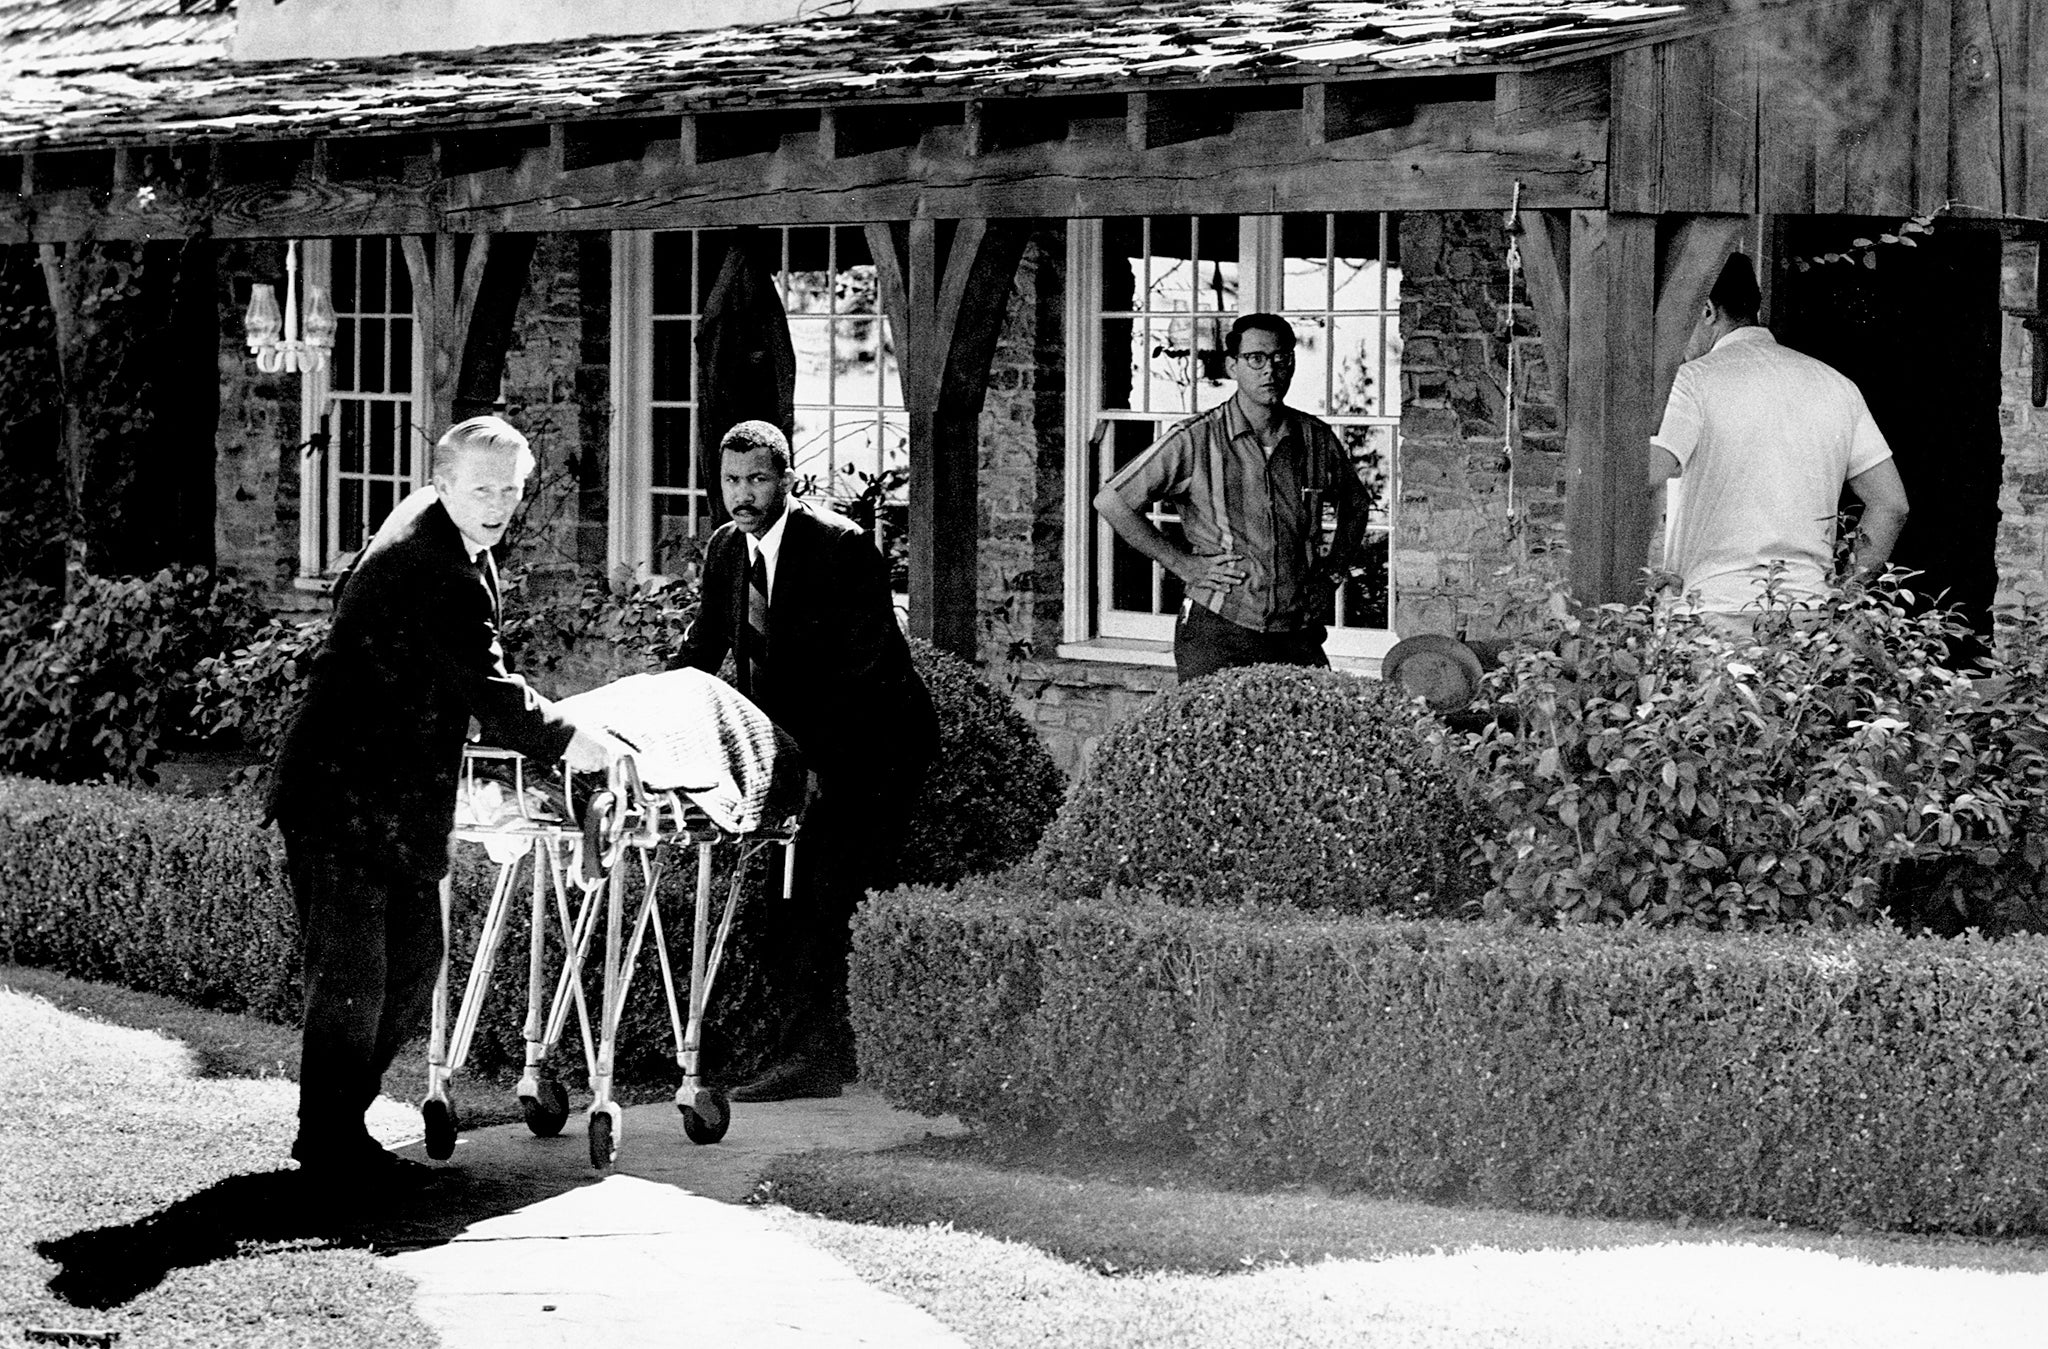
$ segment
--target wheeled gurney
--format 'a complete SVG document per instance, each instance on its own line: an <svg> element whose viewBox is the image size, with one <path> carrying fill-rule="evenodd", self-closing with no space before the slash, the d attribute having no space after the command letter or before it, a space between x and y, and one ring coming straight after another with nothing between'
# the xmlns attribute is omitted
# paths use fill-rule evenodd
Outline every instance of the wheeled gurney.
<svg viewBox="0 0 2048 1349"><path fill-rule="evenodd" d="M442 882L444 956L435 991L424 1120L430 1157L452 1156L458 1122L446 1086L467 1058L496 956L514 908L510 898L523 867L531 870L525 1069L519 1085L522 1113L534 1134L551 1137L567 1122L567 1094L546 1065L575 1010L593 1097L587 1115L590 1159L600 1169L615 1159L624 1117L613 1095L617 1041L634 972L652 934L682 1081L675 1095L686 1136L699 1145L718 1142L730 1126L729 1102L699 1072L705 1010L754 860L765 848L780 848L782 897L789 898L805 780L792 742L749 702L710 676L689 670L632 677L562 702L579 725L600 725L632 749L577 806L572 775L563 772L559 807L531 788L518 755L475 747L466 750L456 838L485 846L498 870L461 1003L451 1026L447 1010L451 885ZM676 849L686 843L696 850L689 981L680 1001L661 911ZM600 971L602 993L594 1028L582 982L601 914L605 932ZM714 929L713 853L720 843L738 843L739 851ZM561 965L551 983L546 971L549 923L562 944ZM509 768L512 781L493 785L484 774Z"/></svg>

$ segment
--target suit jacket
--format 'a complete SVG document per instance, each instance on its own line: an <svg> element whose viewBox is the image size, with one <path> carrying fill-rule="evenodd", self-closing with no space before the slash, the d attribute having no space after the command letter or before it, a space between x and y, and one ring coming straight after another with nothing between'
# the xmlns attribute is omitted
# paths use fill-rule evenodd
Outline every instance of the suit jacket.
<svg viewBox="0 0 2048 1349"><path fill-rule="evenodd" d="M498 637L496 599L435 492L425 489L401 502L360 557L339 592L331 630L314 659L308 687L274 765L268 814L295 829L321 830L377 854L416 874L438 876L445 872L462 748L472 716L481 724L485 741L547 762L563 754L574 731L547 701L506 670Z"/></svg>
<svg viewBox="0 0 2048 1349"><path fill-rule="evenodd" d="M791 499L771 593L764 681L749 692L754 702L795 739L807 763L828 785L927 765L937 750L937 723L928 691L918 675L896 617L883 560L867 536L849 520ZM748 548L744 532L730 522L714 533L707 547L699 614L670 665L716 673L729 653L740 656L746 628Z"/></svg>

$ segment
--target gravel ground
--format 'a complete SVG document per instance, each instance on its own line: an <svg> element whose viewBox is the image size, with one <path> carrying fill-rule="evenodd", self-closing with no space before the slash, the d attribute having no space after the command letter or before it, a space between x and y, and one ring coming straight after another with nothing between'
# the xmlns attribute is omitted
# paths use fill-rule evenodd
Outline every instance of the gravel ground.
<svg viewBox="0 0 2048 1349"><path fill-rule="evenodd" d="M168 1344L230 1349L278 1346L426 1346L436 1339L410 1309L412 1286L368 1252L305 1238L243 1243L232 1257L169 1270L159 1283L103 1309L73 1306L48 1286L61 1267L37 1253L36 1243L141 1221L232 1176L260 1178L286 1169L297 1090L290 1082L201 1079L183 1045L159 1035L82 1020L36 998L0 991L0 1147L0 1345L20 1344L26 1327L119 1331L122 1349ZM387 1144L416 1134L416 1116L382 1101L370 1122ZM274 1176L250 1182L272 1197L293 1193Z"/></svg>

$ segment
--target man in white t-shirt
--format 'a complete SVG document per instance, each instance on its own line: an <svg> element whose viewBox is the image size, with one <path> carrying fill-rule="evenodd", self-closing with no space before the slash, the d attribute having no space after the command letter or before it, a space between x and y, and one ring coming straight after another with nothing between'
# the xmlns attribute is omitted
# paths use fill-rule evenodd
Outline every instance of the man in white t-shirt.
<svg viewBox="0 0 2048 1349"><path fill-rule="evenodd" d="M1703 611L1725 628L1747 627L1758 606L1764 578L1778 563L1781 591L1794 603L1822 598L1830 584L1837 510L1844 481L1863 505L1853 562L1860 576L1874 575L1888 560L1909 508L1892 453L1854 382L1818 360L1782 347L1758 322L1760 291L1749 258L1735 253L1726 262L1693 335L1650 450L1648 477L1652 488L1678 476L1684 484L1665 561Z"/></svg>

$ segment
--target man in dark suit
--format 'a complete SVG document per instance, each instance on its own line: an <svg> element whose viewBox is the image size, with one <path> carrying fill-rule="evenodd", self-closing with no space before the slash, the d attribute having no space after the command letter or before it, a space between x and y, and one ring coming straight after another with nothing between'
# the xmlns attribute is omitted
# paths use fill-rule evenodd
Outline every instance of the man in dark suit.
<svg viewBox="0 0 2048 1349"><path fill-rule="evenodd" d="M713 534L707 549L699 614L671 664L717 673L730 652L739 688L794 738L818 784L799 843L798 916L788 948L800 1001L788 1010L781 1053L765 1072L731 1091L738 1102L838 1095L856 1072L845 995L851 917L865 891L891 884L909 819L937 745L937 717L898 624L882 558L868 537L850 521L792 499L788 441L772 423L748 420L733 427L721 442L721 491L732 520Z"/></svg>
<svg viewBox="0 0 2048 1349"><path fill-rule="evenodd" d="M291 1153L307 1175L348 1184L403 1181L408 1167L370 1138L363 1119L396 1052L420 1028L443 952L437 882L446 873L463 743L473 716L487 741L546 762L565 757L577 768L602 769L615 748L606 737L578 732L503 664L495 567L489 549L503 538L535 463L524 436L497 417L478 417L453 426L435 447L432 486L405 499L382 525L339 590L331 629L313 663L308 687L275 763L267 814L280 825L301 928L306 996L298 1134Z"/></svg>

